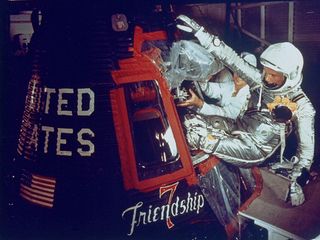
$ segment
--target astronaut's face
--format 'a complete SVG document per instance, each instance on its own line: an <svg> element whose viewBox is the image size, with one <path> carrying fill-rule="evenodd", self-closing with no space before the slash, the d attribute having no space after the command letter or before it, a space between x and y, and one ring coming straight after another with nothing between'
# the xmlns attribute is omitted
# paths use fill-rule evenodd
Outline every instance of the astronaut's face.
<svg viewBox="0 0 320 240"><path fill-rule="evenodd" d="M266 67L265 66L263 70L264 72L264 83L267 87L272 88L276 88L280 87L284 84L286 79L282 72L280 73L270 68Z"/></svg>

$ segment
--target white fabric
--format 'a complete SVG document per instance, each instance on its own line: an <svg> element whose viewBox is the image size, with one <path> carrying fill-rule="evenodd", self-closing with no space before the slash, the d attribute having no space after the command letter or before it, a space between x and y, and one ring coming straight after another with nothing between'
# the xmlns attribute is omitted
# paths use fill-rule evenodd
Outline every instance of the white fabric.
<svg viewBox="0 0 320 240"><path fill-rule="evenodd" d="M241 112L245 111L247 106L248 100L250 96L249 86L247 85L240 89L234 97L233 95L235 91L234 81L226 80L220 83L216 82L209 82L203 93L207 96L211 98L218 100L218 104L209 104L205 102L204 103L201 109L199 109L199 113L205 115L213 115L231 118L236 119Z"/></svg>
<svg viewBox="0 0 320 240"><path fill-rule="evenodd" d="M290 198L292 206L298 206L304 203L305 199L302 188L301 187L297 182L292 182L290 186Z"/></svg>

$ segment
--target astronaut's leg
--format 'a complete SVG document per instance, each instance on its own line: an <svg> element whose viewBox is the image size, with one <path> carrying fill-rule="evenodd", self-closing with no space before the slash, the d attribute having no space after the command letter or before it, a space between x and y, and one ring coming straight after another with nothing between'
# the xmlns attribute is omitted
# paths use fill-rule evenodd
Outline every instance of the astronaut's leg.
<svg viewBox="0 0 320 240"><path fill-rule="evenodd" d="M259 165L264 162L267 158L273 154L275 150L279 147L280 141L279 135L271 133L271 135L267 142L257 142L255 138L252 135L245 133L240 134L225 138L221 138L219 142L216 147L212 153L216 156L231 164L236 166L245 168Z"/></svg>

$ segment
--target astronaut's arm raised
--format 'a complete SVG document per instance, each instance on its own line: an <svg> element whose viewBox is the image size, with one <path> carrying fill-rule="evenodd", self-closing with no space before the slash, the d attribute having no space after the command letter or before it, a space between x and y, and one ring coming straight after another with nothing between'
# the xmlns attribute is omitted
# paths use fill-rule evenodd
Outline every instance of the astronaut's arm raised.
<svg viewBox="0 0 320 240"><path fill-rule="evenodd" d="M254 87L261 84L262 78L261 72L256 68L250 65L237 54L232 48L227 45L216 36L209 33L201 26L199 25L193 20L184 15L180 15L176 18L184 25L178 24L177 27L182 30L193 33L203 47L205 48L224 64L234 72L236 73L247 82L250 87Z"/></svg>

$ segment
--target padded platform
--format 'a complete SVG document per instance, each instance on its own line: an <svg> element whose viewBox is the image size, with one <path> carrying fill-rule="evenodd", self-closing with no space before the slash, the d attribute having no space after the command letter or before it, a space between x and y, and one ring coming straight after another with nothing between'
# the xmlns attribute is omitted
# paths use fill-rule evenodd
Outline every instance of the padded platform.
<svg viewBox="0 0 320 240"><path fill-rule="evenodd" d="M286 179L272 173L264 169L260 169L263 179L263 188L260 196L251 203L248 208L240 212L240 216L254 220L259 225L270 229L295 239L315 239L320 233L320 180L318 179L312 181L304 187L304 191L306 200L305 203L297 207L292 207L290 203L285 201L288 188L290 182Z"/></svg>

